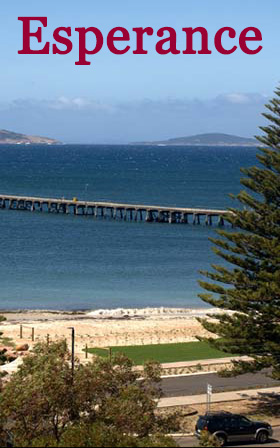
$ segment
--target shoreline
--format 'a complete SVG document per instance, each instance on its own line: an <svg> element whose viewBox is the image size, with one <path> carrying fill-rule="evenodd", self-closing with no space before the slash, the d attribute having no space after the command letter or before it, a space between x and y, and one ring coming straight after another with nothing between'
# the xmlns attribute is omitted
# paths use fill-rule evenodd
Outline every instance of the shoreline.
<svg viewBox="0 0 280 448"><path fill-rule="evenodd" d="M65 339L71 345L71 328L75 328L75 352L82 361L85 357L85 347L106 348L106 347L176 343L197 341L199 337L211 336L202 326L196 318L203 317L211 319L211 314L225 312L214 308L158 308L128 309L120 308L112 310L100 310L78 313L36 310L13 312L0 312L7 320L0 323L0 329L6 338L10 338L16 345L26 343L31 349L37 342L49 340L55 341Z"/></svg>
<svg viewBox="0 0 280 448"><path fill-rule="evenodd" d="M107 309L85 310L62 310L40 309L6 309L0 310L0 314L6 317L10 321L14 321L13 317L18 319L22 317L22 320L40 320L40 316L44 320L63 320L63 318L77 320L115 320L150 319L181 319L195 317L201 317L217 313L225 312L219 309L211 307L207 308L198 307L193 308L153 307L146 307L144 308L117 308Z"/></svg>

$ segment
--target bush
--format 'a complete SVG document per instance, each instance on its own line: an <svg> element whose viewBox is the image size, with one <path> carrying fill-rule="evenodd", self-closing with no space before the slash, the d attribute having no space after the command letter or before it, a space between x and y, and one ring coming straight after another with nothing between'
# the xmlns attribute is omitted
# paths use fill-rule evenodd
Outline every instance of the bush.
<svg viewBox="0 0 280 448"><path fill-rule="evenodd" d="M123 356L118 356L111 361L106 359L98 359L86 365L80 365L77 360L73 377L71 367L71 359L65 340L51 344L41 343L36 345L32 354L23 359L23 363L4 388L0 396L0 419L2 431L2 440L0 446L6 446L4 434L8 428L15 447L44 446L61 447L68 446L87 447L94 446L139 447L176 446L175 442L166 435L177 430L177 422L175 416L162 417L156 413L157 401L162 395L160 384L160 365L150 363L145 366L140 378L140 374L134 370L132 362Z"/></svg>
<svg viewBox="0 0 280 448"><path fill-rule="evenodd" d="M200 446L203 447L221 447L222 445L220 441L217 437L213 435L208 431L202 431L200 439Z"/></svg>
<svg viewBox="0 0 280 448"><path fill-rule="evenodd" d="M0 350L0 365L2 365L6 363L7 361L7 359L5 355L5 350ZM6 320L6 318L0 315L0 323ZM0 340L1 342L1 338L3 334L4 333L0 331Z"/></svg>

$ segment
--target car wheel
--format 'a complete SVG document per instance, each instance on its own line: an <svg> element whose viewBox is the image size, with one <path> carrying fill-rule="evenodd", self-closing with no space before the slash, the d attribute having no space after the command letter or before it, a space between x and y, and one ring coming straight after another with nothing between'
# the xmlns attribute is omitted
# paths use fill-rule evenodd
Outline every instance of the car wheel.
<svg viewBox="0 0 280 448"><path fill-rule="evenodd" d="M263 444L267 442L269 438L268 433L265 431L260 431L257 436L257 442L261 444Z"/></svg>
<svg viewBox="0 0 280 448"><path fill-rule="evenodd" d="M227 440L226 436L222 434L220 434L216 435L217 438L220 443L220 446L225 446L227 442Z"/></svg>

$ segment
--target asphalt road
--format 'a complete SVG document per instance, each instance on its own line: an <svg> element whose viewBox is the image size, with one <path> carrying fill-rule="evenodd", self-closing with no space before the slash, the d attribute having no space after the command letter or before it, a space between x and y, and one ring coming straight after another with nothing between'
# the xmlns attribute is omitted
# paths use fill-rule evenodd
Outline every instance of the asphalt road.
<svg viewBox="0 0 280 448"><path fill-rule="evenodd" d="M199 445L198 440L194 437L187 437L183 438L176 438L177 443L182 447L198 447ZM266 444L261 446L263 446L268 448L273 447L280 447L280 427L275 427L274 430L273 438ZM226 446L237 447L256 447L256 443L253 442L249 442L245 444L243 444L239 442L238 444L230 444Z"/></svg>
<svg viewBox="0 0 280 448"><path fill-rule="evenodd" d="M172 397L193 395L197 395L206 393L207 384L211 384L213 387L213 393L246 389L253 388L263 388L267 387L280 386L280 381L273 380L267 376L265 372L263 373L242 375L235 378L224 378L220 377L216 374L205 374L185 376L180 377L164 378L162 384L164 393L166 397Z"/></svg>

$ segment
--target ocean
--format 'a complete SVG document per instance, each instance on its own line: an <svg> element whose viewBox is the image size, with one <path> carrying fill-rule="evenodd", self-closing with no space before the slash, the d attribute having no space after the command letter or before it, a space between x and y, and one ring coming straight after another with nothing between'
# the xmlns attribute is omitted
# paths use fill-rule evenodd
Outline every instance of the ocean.
<svg viewBox="0 0 280 448"><path fill-rule="evenodd" d="M115 221L96 219L90 216L84 217L20 211L11 211L0 209L0 309L13 309L92 310L96 309L162 307L177 307L198 308L208 306L197 297L202 291L198 285L199 271L211 269L211 263L222 263L211 250L210 236L214 236L216 227L186 225ZM0 194L6 194L51 197L78 198L82 200L110 201L190 207L221 208L238 205L228 195L240 192L240 168L256 164L256 149L242 147L175 147L70 145L56 146L17 146L0 146Z"/></svg>

